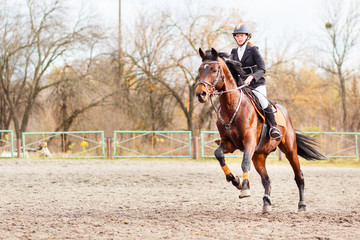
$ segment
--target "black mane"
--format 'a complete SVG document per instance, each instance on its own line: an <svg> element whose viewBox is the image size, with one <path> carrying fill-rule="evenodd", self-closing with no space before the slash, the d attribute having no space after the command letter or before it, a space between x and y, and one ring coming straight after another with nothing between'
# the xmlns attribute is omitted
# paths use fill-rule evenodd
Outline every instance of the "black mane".
<svg viewBox="0 0 360 240"><path fill-rule="evenodd" d="M233 59L233 55L223 52L218 52L217 55L224 60L231 73L237 84L239 86L243 85L246 78L246 74L242 68L242 66L240 62ZM217 56L212 55L211 50L206 50L205 52L206 54L203 59L203 61L206 60L210 60L215 61L217 58Z"/></svg>

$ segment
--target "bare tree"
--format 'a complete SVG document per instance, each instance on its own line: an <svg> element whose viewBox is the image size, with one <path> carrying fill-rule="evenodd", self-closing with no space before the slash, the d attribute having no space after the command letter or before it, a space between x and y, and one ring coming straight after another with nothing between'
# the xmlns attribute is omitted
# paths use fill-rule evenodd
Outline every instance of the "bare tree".
<svg viewBox="0 0 360 240"><path fill-rule="evenodd" d="M77 48L80 48L87 38L93 37L93 31L96 25L88 24L88 18L79 17L72 27L68 27L65 12L59 0L44 1L27 0L28 11L26 15L20 16L5 15L6 21L2 22L1 32L2 40L1 45L0 84L16 132L16 136L19 138L22 132L26 130L29 120L35 104L41 92L60 83L62 81L47 83L45 79L46 74L56 61L61 58L64 59ZM7 8L2 5L1 8Z"/></svg>
<svg viewBox="0 0 360 240"><path fill-rule="evenodd" d="M349 109L350 118L350 129L353 131L359 131L360 129L360 79L358 74L352 77L351 82L351 91L349 95L350 100L348 102L353 103L352 108Z"/></svg>
<svg viewBox="0 0 360 240"><path fill-rule="evenodd" d="M24 41L20 30L23 19L22 16L16 14L10 15L7 6L3 2L0 9L0 34L1 38L0 47L0 73L1 113L1 129L8 129L11 121L15 114L14 106L19 104L22 99L19 93L15 98L14 94L17 88L13 87L19 84L18 80L11 80L12 76L15 75L16 67L16 63L20 61L20 55L29 44L25 41ZM19 21L14 21L15 17Z"/></svg>
<svg viewBox="0 0 360 240"><path fill-rule="evenodd" d="M181 19L187 19L187 21L181 22L172 15L169 15L170 22L174 29L176 36L180 36L175 41L176 46L182 44L186 50L178 54L174 51L171 58L174 68L180 77L179 82L181 82L187 90L185 99L176 98L187 120L188 130L195 132L195 130L200 130L201 124L209 120L213 115L211 110L211 106L201 106L203 110L199 111L199 118L196 126L194 115L197 104L195 97L195 92L198 74L197 70L199 66L200 60L198 54L199 47L204 48L216 47L221 51L229 51L230 48L226 48L232 41L230 32L233 30L233 21L234 15L230 14L224 14L224 9L207 9L213 14L206 14L194 11L190 7L186 16Z"/></svg>
<svg viewBox="0 0 360 240"><path fill-rule="evenodd" d="M83 74L77 72L74 67L66 67L55 72L48 77L53 81L60 82L60 83L53 87L49 93L47 99L52 113L57 125L54 131L69 131L73 123L79 116L92 108L109 104L108 100L118 92L116 90L112 90L111 86L96 78L95 75L88 72ZM80 64L79 69L86 69L86 65Z"/></svg>
<svg viewBox="0 0 360 240"><path fill-rule="evenodd" d="M208 48L212 46L216 47L218 43L229 42L230 32L233 26L231 15L221 13L221 9L213 10L213 14L202 14L198 12L194 13L190 8L185 16L181 16L181 21L173 14L168 12L154 13L143 15L135 28L136 30L130 38L133 39L134 46L129 46L131 50L126 55L134 65L140 75L147 76L143 78L158 84L162 85L175 101L176 105L172 105L179 107L186 118L187 122L187 129L191 131L198 129L194 126L196 119L194 115L196 107L195 95L194 92L196 87L197 71L200 61L198 54L198 47ZM205 114L201 119L203 123ZM150 17L151 14L157 17ZM204 111L208 114L210 111Z"/></svg>
<svg viewBox="0 0 360 240"><path fill-rule="evenodd" d="M172 117L171 114L173 112L171 104L169 100L169 94L159 83L160 80L166 77L164 73L169 67L166 62L167 53L165 49L169 44L171 37L168 26L164 23L162 18L153 17L149 19L147 15L141 15L138 19L134 32L130 33L128 44L127 50L124 53L125 59L129 60L131 66L124 68L124 71L129 70L133 72L133 78L129 78L126 83L121 85L127 90L127 102L126 102L128 113L134 120L134 128L139 129L144 129L159 130L159 127L164 127L169 126Z"/></svg>
<svg viewBox="0 0 360 240"><path fill-rule="evenodd" d="M322 44L322 50L327 53L327 54L329 61L324 60L320 65L321 68L331 75L335 77L338 88L341 101L342 112L342 116L341 120L344 125L345 130L349 130L348 117L347 100L348 82L351 78L352 74L351 68L356 67L350 60L354 57L353 59L358 59L357 56L352 55L352 52L358 44L360 40L360 6L358 1L349 1L345 2L343 1L336 0L324 3L324 7L325 11L323 15L323 32L326 34Z"/></svg>

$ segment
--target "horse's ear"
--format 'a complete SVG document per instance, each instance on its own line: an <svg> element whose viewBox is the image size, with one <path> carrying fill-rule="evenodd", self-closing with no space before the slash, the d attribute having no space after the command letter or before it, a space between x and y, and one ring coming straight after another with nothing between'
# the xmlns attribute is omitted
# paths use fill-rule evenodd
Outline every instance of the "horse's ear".
<svg viewBox="0 0 360 240"><path fill-rule="evenodd" d="M201 48L199 48L199 53L202 59L204 59L205 55L205 54Z"/></svg>
<svg viewBox="0 0 360 240"><path fill-rule="evenodd" d="M216 59L218 56L218 55L217 51L213 48L211 48L212 57L213 55Z"/></svg>

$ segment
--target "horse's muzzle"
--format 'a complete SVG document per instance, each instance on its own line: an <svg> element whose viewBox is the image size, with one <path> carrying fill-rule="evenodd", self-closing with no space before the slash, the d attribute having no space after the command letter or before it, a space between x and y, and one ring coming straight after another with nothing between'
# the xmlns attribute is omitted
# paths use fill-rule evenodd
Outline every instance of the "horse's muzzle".
<svg viewBox="0 0 360 240"><path fill-rule="evenodd" d="M200 103L204 103L207 102L208 98L208 95L206 91L200 91L202 92L197 92L196 95L198 99L198 100Z"/></svg>

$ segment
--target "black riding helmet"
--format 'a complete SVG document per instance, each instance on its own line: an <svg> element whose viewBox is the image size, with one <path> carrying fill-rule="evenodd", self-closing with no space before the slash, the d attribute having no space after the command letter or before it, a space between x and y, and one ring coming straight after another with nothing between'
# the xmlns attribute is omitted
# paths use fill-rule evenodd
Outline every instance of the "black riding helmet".
<svg viewBox="0 0 360 240"><path fill-rule="evenodd" d="M232 34L234 35L232 36L234 36L239 33L244 33L250 36L251 36L251 31L250 29L246 24L242 23L237 25L236 25Z"/></svg>
<svg viewBox="0 0 360 240"><path fill-rule="evenodd" d="M250 39L252 35L251 32L250 28L245 24L243 23L236 25L232 33L235 40L237 42L235 38L236 34L243 33L248 35L247 41L246 42Z"/></svg>

